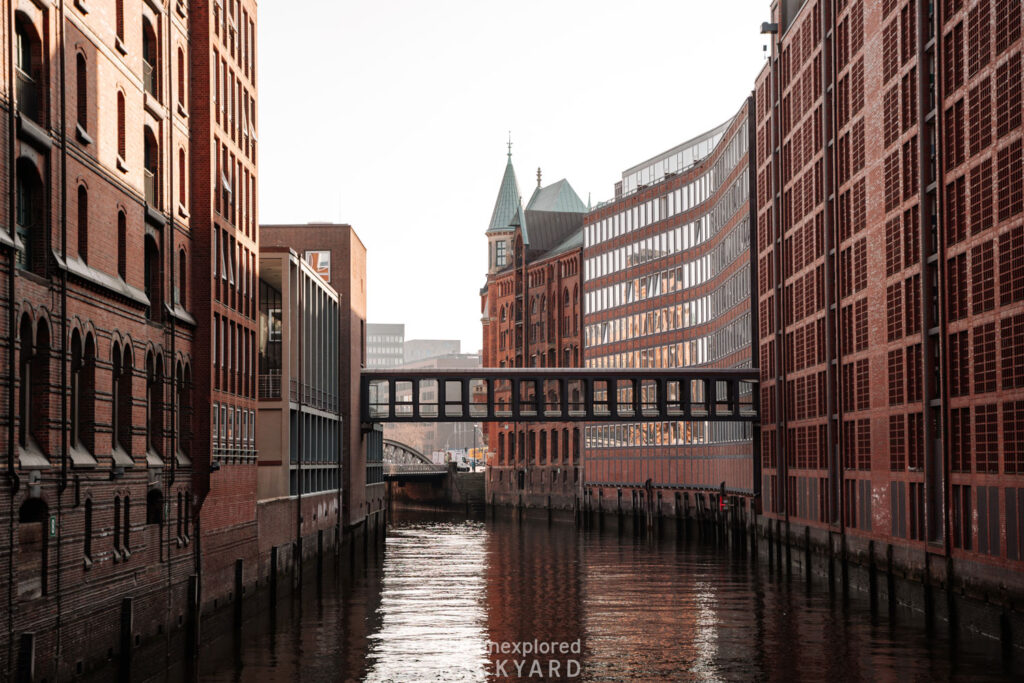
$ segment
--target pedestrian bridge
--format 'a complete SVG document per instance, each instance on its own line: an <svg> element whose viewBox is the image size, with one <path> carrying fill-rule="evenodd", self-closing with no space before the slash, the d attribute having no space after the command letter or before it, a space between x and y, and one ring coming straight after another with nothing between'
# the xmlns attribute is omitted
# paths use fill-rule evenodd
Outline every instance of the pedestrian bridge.
<svg viewBox="0 0 1024 683"><path fill-rule="evenodd" d="M364 430L383 422L535 422L733 421L758 422L758 369L677 368L651 369L485 368L469 370L387 369L361 371L361 419Z"/></svg>

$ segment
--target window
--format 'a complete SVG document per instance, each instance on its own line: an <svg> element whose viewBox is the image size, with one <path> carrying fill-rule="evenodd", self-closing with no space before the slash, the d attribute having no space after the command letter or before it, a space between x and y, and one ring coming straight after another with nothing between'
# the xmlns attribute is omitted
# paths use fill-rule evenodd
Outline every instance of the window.
<svg viewBox="0 0 1024 683"><path fill-rule="evenodd" d="M30 498L23 503L19 509L16 573L18 579L16 596L20 599L32 599L41 597L47 594L48 555L46 526L49 515L47 504L38 498Z"/></svg>
<svg viewBox="0 0 1024 683"><path fill-rule="evenodd" d="M149 20L143 19L142 24L142 47L143 69L143 83L145 91L155 97L159 98L159 44L157 34Z"/></svg>
<svg viewBox="0 0 1024 683"><path fill-rule="evenodd" d="M130 553L130 533L131 529L130 524L130 497L125 495L123 502L122 546L122 549L127 557Z"/></svg>
<svg viewBox="0 0 1024 683"><path fill-rule="evenodd" d="M85 558L91 565L92 549L93 504L91 499L86 499L84 506L84 529L83 552Z"/></svg>
<svg viewBox="0 0 1024 683"><path fill-rule="evenodd" d="M46 259L44 239L45 198L42 181L34 164L26 158L20 158L16 165L17 180L16 185L16 234L18 241L16 257L16 266L22 269L42 273Z"/></svg>
<svg viewBox="0 0 1024 683"><path fill-rule="evenodd" d="M163 453L163 359L161 355L148 354L147 361L147 385L146 404L147 416L146 427L147 453L159 456Z"/></svg>
<svg viewBox="0 0 1024 683"><path fill-rule="evenodd" d="M84 55L79 53L76 59L76 108L77 114L76 121L83 131L88 130L88 114L87 110L88 100L88 87L87 80L86 61Z"/></svg>
<svg viewBox="0 0 1024 683"><path fill-rule="evenodd" d="M183 50L179 46L177 53L177 102L183 111L185 104L185 56Z"/></svg>
<svg viewBox="0 0 1024 683"><path fill-rule="evenodd" d="M123 42L125 37L124 30L124 0L115 0L116 36L118 40Z"/></svg>
<svg viewBox="0 0 1024 683"><path fill-rule="evenodd" d="M123 165L126 160L126 123L125 98L123 92L118 91L117 96L117 123L118 145L118 155Z"/></svg>
<svg viewBox="0 0 1024 683"><path fill-rule="evenodd" d="M178 188L178 200L181 208L185 210L187 203L187 185L189 177L187 173L186 162L186 158L184 149L179 149L178 162L179 167Z"/></svg>
<svg viewBox="0 0 1024 683"><path fill-rule="evenodd" d="M163 302L162 291L162 274L160 252L155 240L152 236L147 235L145 239L145 249L144 290L149 302L147 310L147 317L152 320L159 320L161 307Z"/></svg>
<svg viewBox="0 0 1024 683"><path fill-rule="evenodd" d="M71 350L71 390L70 413L71 422L70 439L72 448L93 452L94 396L95 351L92 335L87 335L83 342L81 334L76 330L72 335Z"/></svg>
<svg viewBox="0 0 1024 683"><path fill-rule="evenodd" d="M40 39L31 21L19 11L16 15L16 43L15 60L16 96L19 111L32 120L42 123L42 98L45 90L43 86L42 52Z"/></svg>
<svg viewBox="0 0 1024 683"><path fill-rule="evenodd" d="M505 241L497 241L495 247L496 247L495 262L495 267L503 267L506 265L507 257L507 245Z"/></svg>
<svg viewBox="0 0 1024 683"><path fill-rule="evenodd" d="M122 280L127 280L126 263L127 239L127 224L125 212L122 210L118 212L117 254L118 273Z"/></svg>
<svg viewBox="0 0 1024 683"><path fill-rule="evenodd" d="M84 262L88 260L88 194L84 185L79 185L78 192L77 238L79 258Z"/></svg>
<svg viewBox="0 0 1024 683"><path fill-rule="evenodd" d="M130 456L132 451L131 446L132 371L132 355L130 346L126 344L122 352L121 348L115 343L113 352L112 389L112 404L113 432L114 446Z"/></svg>
<svg viewBox="0 0 1024 683"><path fill-rule="evenodd" d="M157 209L161 208L160 197L159 154L159 148L156 136L152 130L147 126L144 132L144 167L145 197L147 205Z"/></svg>
<svg viewBox="0 0 1024 683"><path fill-rule="evenodd" d="M174 296L175 303L180 305L187 310L188 309L187 298L187 257L184 249L179 251L178 260L178 278L176 284Z"/></svg>
<svg viewBox="0 0 1024 683"><path fill-rule="evenodd" d="M159 489L153 488L147 492L146 509L146 524L152 524L161 525L163 522L163 494Z"/></svg>

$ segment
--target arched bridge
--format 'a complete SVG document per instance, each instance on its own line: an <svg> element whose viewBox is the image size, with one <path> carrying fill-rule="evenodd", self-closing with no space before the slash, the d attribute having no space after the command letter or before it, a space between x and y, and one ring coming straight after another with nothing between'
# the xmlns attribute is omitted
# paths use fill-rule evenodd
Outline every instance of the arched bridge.
<svg viewBox="0 0 1024 683"><path fill-rule="evenodd" d="M383 474L385 480L402 479L410 479L445 476L449 470L446 464L433 464L429 458L419 451L403 443L384 438L382 447L383 455Z"/></svg>

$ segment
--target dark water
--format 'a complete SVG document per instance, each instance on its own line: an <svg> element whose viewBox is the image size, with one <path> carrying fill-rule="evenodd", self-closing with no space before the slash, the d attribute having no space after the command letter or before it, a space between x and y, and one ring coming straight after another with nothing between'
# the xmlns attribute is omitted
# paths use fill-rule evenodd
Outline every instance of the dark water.
<svg viewBox="0 0 1024 683"><path fill-rule="evenodd" d="M368 681L499 680L502 669L511 679L548 680L574 672L579 681L665 680L998 680L1012 677L996 643L983 639L951 642L943 625L927 636L921 615L901 610L891 615L886 605L873 611L866 597L830 595L826 587L780 575L728 548L690 538L635 539L631 533L577 531L571 523L502 520L468 521L462 518L408 514L394 518L386 542L360 556L330 563L321 581L307 581L300 594L284 598L245 621L242 630L211 638L209 627L198 667L202 681ZM488 643L534 642L555 642L555 655L489 652ZM520 677L514 662L523 662Z"/></svg>

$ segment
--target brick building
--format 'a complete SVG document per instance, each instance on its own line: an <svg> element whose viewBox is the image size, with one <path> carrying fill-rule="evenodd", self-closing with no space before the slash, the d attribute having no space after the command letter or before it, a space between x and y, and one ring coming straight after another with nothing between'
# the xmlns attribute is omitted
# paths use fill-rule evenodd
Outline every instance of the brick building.
<svg viewBox="0 0 1024 683"><path fill-rule="evenodd" d="M294 554L293 561L324 543L319 536L323 534L329 542L341 537L343 453L343 428L339 390L339 340L340 298L316 269L289 247L262 247L259 260L258 409L256 443L258 452L257 511L260 555L268 558L276 546L280 557L291 557L293 544L306 552Z"/></svg>
<svg viewBox="0 0 1024 683"><path fill-rule="evenodd" d="M340 410L343 426L343 438L342 525L347 535L365 528L378 529L383 522L385 489L379 448L368 448L366 442L382 438L380 431L365 435L361 428L359 410L360 373L367 361L366 296L366 248L350 225L312 223L292 225L264 225L260 227L261 244L268 247L290 247L307 259L331 265L320 272L338 295L341 305L338 352Z"/></svg>
<svg viewBox="0 0 1024 683"><path fill-rule="evenodd" d="M751 106L746 102L736 115L721 125L623 172L613 199L588 212L584 226L583 281L585 367L595 368L751 367L750 250L749 155ZM585 491L588 507L604 511L673 514L685 507L706 509L709 493L722 491L745 498L756 495L755 456L749 424L693 420L688 422L663 422L596 424L585 427ZM620 395L616 400L632 402L632 396ZM640 401L655 400L643 394Z"/></svg>
<svg viewBox="0 0 1024 683"><path fill-rule="evenodd" d="M0 489L0 537L6 622L0 636L0 670L64 680L165 627L171 629L185 617L188 576L196 574L194 534L198 512L195 464L210 466L204 444L208 421L193 391L208 375L198 321L209 264L195 228L206 189L195 183L195 148L207 133L198 126L196 73L208 53L195 49L196 19L206 16L202 2L160 3L122 0L107 3L3 2L0 115L0 283L0 438L5 442L5 483ZM247 5L249 21L233 40L251 58L255 8Z"/></svg>
<svg viewBox="0 0 1024 683"><path fill-rule="evenodd" d="M756 81L757 217L764 509L770 521L810 528L811 543L865 557L891 551L895 563L951 584L966 576L996 596L1001 581L1013 595L1021 595L1020 572L994 574L995 569L1020 569L1024 553L1024 303L1024 179L1021 118L1021 3L1011 0L900 1L823 3L807 1L772 5L772 57Z"/></svg>
<svg viewBox="0 0 1024 683"><path fill-rule="evenodd" d="M565 179L542 188L539 168L536 189L523 209L510 153L488 230L489 262L487 281L482 291L483 367L581 367L581 302L580 269L583 217L587 209ZM578 485L580 434L576 424L556 423L522 426L512 423L488 423L485 432L490 458L486 481L488 502L573 509ZM511 401L510 394L499 389L495 394L495 401Z"/></svg>

